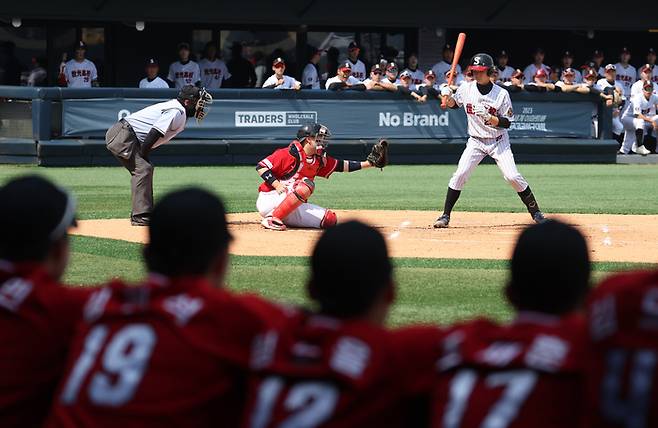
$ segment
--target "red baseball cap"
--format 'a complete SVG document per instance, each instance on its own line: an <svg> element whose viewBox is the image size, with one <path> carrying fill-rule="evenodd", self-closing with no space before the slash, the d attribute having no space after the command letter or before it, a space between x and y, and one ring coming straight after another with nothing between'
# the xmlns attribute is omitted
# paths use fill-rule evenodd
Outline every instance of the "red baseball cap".
<svg viewBox="0 0 658 428"><path fill-rule="evenodd" d="M654 88L654 86L652 82L650 81L646 81L643 85L643 90L646 92L653 92Z"/></svg>
<svg viewBox="0 0 658 428"><path fill-rule="evenodd" d="M586 73L584 77L585 79L596 78L598 77L598 73L593 69L589 69Z"/></svg>
<svg viewBox="0 0 658 428"><path fill-rule="evenodd" d="M653 68L650 64L645 64L640 70L640 72L651 72Z"/></svg>
<svg viewBox="0 0 658 428"><path fill-rule="evenodd" d="M540 68L535 72L534 77L548 77L548 76L544 68Z"/></svg>

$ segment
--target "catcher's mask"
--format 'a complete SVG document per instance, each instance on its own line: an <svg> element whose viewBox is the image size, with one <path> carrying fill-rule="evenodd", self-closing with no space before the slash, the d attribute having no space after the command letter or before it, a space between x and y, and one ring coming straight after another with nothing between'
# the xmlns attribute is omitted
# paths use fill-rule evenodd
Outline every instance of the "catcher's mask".
<svg viewBox="0 0 658 428"><path fill-rule="evenodd" d="M310 136L315 138L316 150L316 154L319 156L323 156L326 150L328 144L328 140L331 136L329 129L324 125L317 123L304 124L298 131L297 136L298 141L303 144L305 139Z"/></svg>
<svg viewBox="0 0 658 428"><path fill-rule="evenodd" d="M191 85L186 85L181 90L178 96L179 101L184 105L184 100L189 100L188 106L185 106L187 116L196 118L197 123L200 123L206 116L213 101L212 97L205 88L198 88Z"/></svg>

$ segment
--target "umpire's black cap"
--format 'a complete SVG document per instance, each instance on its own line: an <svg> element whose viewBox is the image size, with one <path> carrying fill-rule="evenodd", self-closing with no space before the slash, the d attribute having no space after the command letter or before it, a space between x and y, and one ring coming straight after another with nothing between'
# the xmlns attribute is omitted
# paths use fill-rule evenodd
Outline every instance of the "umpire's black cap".
<svg viewBox="0 0 658 428"><path fill-rule="evenodd" d="M227 228L226 212L222 201L216 196L201 188L188 188L170 193L157 203L152 213L149 228L149 242L145 248L144 253L149 270L170 276L196 275L205 273L218 253L226 249L232 237Z"/></svg>
<svg viewBox="0 0 658 428"><path fill-rule="evenodd" d="M75 215L76 209L75 199L66 191L56 186L46 179L35 175L31 175L13 179L0 189L0 257L12 261L40 261L46 256L51 244L65 236L70 226L76 225Z"/></svg>
<svg viewBox="0 0 658 428"><path fill-rule="evenodd" d="M316 244L311 259L311 277L309 283L310 296L319 303L322 312L328 315L343 317L353 317L362 315L368 311L381 291L392 284L392 268L385 240L381 233L369 226L357 221L350 221L338 225L325 231Z"/></svg>
<svg viewBox="0 0 658 428"><path fill-rule="evenodd" d="M581 304L588 290L590 274L590 261L588 247L584 237L578 230L567 224L552 220L531 226L524 230L518 238L511 261L511 278L508 290L508 295L513 305L519 310L526 310L560 315L573 310Z"/></svg>

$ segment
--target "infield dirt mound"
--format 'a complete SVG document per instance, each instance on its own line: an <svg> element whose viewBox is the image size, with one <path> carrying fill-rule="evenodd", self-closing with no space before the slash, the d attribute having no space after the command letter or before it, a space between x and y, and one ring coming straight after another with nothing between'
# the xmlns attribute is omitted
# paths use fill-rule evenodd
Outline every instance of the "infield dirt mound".
<svg viewBox="0 0 658 428"><path fill-rule="evenodd" d="M480 259L509 259L516 237L530 221L528 213L490 213L454 212L450 228L437 230L431 227L437 213L426 211L391 211L357 210L353 211L336 211L340 220L357 219L362 220L378 228L387 238L392 257ZM570 223L578 227L588 239L593 261L655 262L658 257L658 216L586 214L561 214L550 216ZM232 254L256 256L308 256L321 231L304 229L293 229L283 232L265 230L260 225L260 216L256 213L243 213L228 215L230 229L236 239L231 248ZM82 220L73 234L145 243L147 239L147 229L142 227L132 227L128 220L123 219Z"/></svg>

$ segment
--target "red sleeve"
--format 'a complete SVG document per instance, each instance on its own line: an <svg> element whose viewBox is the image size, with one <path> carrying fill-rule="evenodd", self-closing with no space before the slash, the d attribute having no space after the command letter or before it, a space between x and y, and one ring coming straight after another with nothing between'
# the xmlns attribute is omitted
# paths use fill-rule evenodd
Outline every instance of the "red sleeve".
<svg viewBox="0 0 658 428"><path fill-rule="evenodd" d="M398 329L394 331L392 337L392 350L396 360L393 370L403 377L401 384L411 394L428 393L432 387L436 372L436 363L441 354L441 341L445 335L444 330L433 326L415 326ZM413 354L413 364L409 364L409 358Z"/></svg>
<svg viewBox="0 0 658 428"><path fill-rule="evenodd" d="M283 176L290 168L294 162L294 158L290 154L288 148L283 148L277 150L267 157L261 160L258 164L259 167L265 167L270 169L276 178Z"/></svg>
<svg viewBox="0 0 658 428"><path fill-rule="evenodd" d="M334 172L337 166L338 162L338 160L332 157L328 156L327 156L325 160L325 162L324 166L319 169L317 175L318 176L322 177L327 178Z"/></svg>

